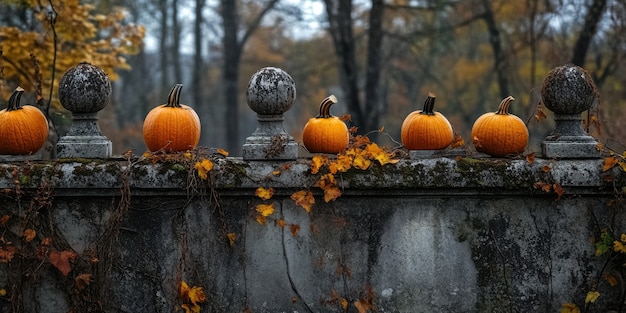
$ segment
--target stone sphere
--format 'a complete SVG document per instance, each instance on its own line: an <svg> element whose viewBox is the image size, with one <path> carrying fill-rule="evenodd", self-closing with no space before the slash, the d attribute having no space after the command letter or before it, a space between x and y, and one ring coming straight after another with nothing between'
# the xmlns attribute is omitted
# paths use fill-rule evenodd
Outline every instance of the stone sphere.
<svg viewBox="0 0 626 313"><path fill-rule="evenodd" d="M541 94L544 105L555 113L560 114L579 114L587 110L592 106L595 99L599 98L599 92L589 73L582 68L572 64L567 64L553 69L546 75L542 87Z"/></svg>
<svg viewBox="0 0 626 313"><path fill-rule="evenodd" d="M296 95L296 89L294 80L289 74L279 68L271 67L266 67L261 69L251 76L247 90L247 103L251 109L260 115L280 115L289 110L295 101Z"/></svg>
<svg viewBox="0 0 626 313"><path fill-rule="evenodd" d="M74 113L95 113L101 110L108 104L112 90L110 81L106 73L101 69L88 63L83 62L67 70L61 79L59 85L59 99L63 107Z"/></svg>

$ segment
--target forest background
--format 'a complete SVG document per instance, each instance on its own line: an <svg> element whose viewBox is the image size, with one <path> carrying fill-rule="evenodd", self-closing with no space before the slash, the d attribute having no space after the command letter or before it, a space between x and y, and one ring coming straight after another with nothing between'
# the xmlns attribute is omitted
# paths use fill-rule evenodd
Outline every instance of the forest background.
<svg viewBox="0 0 626 313"><path fill-rule="evenodd" d="M445 115L471 150L471 125L482 113L495 111L501 99L512 94L516 99L510 110L527 123L531 136L528 152L539 151L540 143L553 129L549 111L541 107L541 84L546 73L555 66L571 63L581 66L591 74L600 90L601 97L583 117L586 128L606 146L624 152L626 118L624 62L626 51L626 0L273 0L65 0L0 0L0 107L4 107L11 92L18 84L27 90L26 101L40 106L53 124L49 147L70 128L72 115L60 105L56 97L58 82L67 69L83 61L102 67L113 80L113 101L99 114L101 131L113 142L114 155L130 150L139 155L146 150L142 134L142 122L150 109L166 102L169 90L177 83L184 83L181 101L197 110L203 124L200 145L227 149L233 156L240 155L243 142L256 128L256 114L247 107L245 93L249 78L262 67L271 66L282 68L295 79L297 92L296 104L285 115L285 130L299 142L305 121L317 115L319 101L333 93L340 101L331 109L334 116L350 115L349 126L356 126L361 134L369 133L385 146L398 146L402 121L411 111L420 110L429 90L438 94L435 109Z"/></svg>

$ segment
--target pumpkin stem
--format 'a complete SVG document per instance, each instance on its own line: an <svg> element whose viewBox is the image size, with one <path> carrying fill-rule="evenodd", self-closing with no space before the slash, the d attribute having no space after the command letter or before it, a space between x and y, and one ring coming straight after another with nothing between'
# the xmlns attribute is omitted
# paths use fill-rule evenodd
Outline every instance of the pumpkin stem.
<svg viewBox="0 0 626 313"><path fill-rule="evenodd" d="M429 90L427 99L425 101L423 109L419 114L434 115L434 108L435 100L436 96L434 92L430 91Z"/></svg>
<svg viewBox="0 0 626 313"><path fill-rule="evenodd" d="M168 107L181 107L179 99L180 99L180 93L183 86L182 84L176 84L172 89L169 94L168 97L168 101L166 105Z"/></svg>
<svg viewBox="0 0 626 313"><path fill-rule="evenodd" d="M8 102L8 106L6 110L9 111L21 109L20 102L21 97L24 91L23 87L18 86L11 95Z"/></svg>
<svg viewBox="0 0 626 313"><path fill-rule="evenodd" d="M330 107L334 104L338 102L338 101L336 97L337 96L331 95L326 98L320 103L319 114L319 115L315 117L320 118L324 118L333 117L330 113Z"/></svg>
<svg viewBox="0 0 626 313"><path fill-rule="evenodd" d="M508 96L508 97L502 100L500 104L496 113L497 114L503 115L507 115L509 114L508 109L509 111L509 107L512 101L513 101L516 99L512 96Z"/></svg>

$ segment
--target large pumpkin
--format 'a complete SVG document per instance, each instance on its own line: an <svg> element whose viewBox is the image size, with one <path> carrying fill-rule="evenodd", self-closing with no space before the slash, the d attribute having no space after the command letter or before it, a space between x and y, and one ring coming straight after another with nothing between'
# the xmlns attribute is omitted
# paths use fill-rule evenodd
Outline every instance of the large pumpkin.
<svg viewBox="0 0 626 313"><path fill-rule="evenodd" d="M19 155L31 154L37 152L44 144L47 140L48 136L48 123L44 114L36 107L28 105L20 106L20 100L24 91L21 87L17 87L10 97L7 108L0 111L0 154Z"/></svg>
<svg viewBox="0 0 626 313"><path fill-rule="evenodd" d="M424 104L423 110L410 113L405 119L401 127L401 140L404 146L410 150L434 150L443 149L452 143L454 136L452 127L448 120L440 113L434 111L434 105L436 96L433 92L429 92L426 100Z"/></svg>
<svg viewBox="0 0 626 313"><path fill-rule="evenodd" d="M310 119L305 125L303 131L303 143L307 150L312 153L322 153L337 154L346 149L349 141L349 132L345 123L337 117L330 115L330 107L337 102L337 98L333 94L323 100L320 104L319 115Z"/></svg>
<svg viewBox="0 0 626 313"><path fill-rule="evenodd" d="M495 157L503 157L522 153L527 147L529 137L528 130L524 122L518 117L508 112L509 107L514 98L510 96L502 100L496 112L485 113L476 120L472 129L472 135L473 143L477 151L485 153Z"/></svg>
<svg viewBox="0 0 626 313"><path fill-rule="evenodd" d="M171 152L184 151L195 148L199 141L201 132L201 126L199 118L195 111L190 107L179 102L180 94L183 84L178 84L173 87L169 94L167 103L156 107L149 112L144 121L143 130L144 140L148 149L152 151L162 150L166 152Z"/></svg>

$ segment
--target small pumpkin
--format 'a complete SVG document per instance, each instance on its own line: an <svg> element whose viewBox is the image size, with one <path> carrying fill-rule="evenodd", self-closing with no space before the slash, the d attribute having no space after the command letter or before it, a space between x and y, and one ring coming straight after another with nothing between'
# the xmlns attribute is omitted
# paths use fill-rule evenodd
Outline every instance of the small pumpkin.
<svg viewBox="0 0 626 313"><path fill-rule="evenodd" d="M144 121L143 128L143 133L145 144L150 151L155 151L162 150L166 152L173 152L184 151L195 148L199 142L201 131L201 126L199 118L195 111L190 107L179 102L182 84L176 84L169 94L167 103L154 108L149 112Z"/></svg>
<svg viewBox="0 0 626 313"><path fill-rule="evenodd" d="M40 109L34 106L28 105L20 106L20 99L25 89L18 86L10 97L7 108L0 111L0 154L13 155L20 155L31 154L36 152L43 147L48 138L48 122L45 116Z"/></svg>
<svg viewBox="0 0 626 313"><path fill-rule="evenodd" d="M508 112L511 102L515 100L512 95L502 100L496 112L485 113L476 120L472 128L472 135L473 143L477 151L488 154L495 157L503 157L522 153L527 147L529 135L528 130L524 122L518 117Z"/></svg>
<svg viewBox="0 0 626 313"><path fill-rule="evenodd" d="M337 117L330 114L330 107L339 101L333 94L323 100L320 104L319 113L316 117L310 119L305 125L303 131L303 143L307 150L312 153L322 153L337 154L346 149L349 141L349 132L345 123Z"/></svg>
<svg viewBox="0 0 626 313"><path fill-rule="evenodd" d="M448 120L440 113L434 111L434 107L436 95L430 91L424 104L423 110L410 113L405 119L401 127L401 140L404 146L410 150L434 150L443 149L450 145L454 139L454 135L452 127Z"/></svg>

